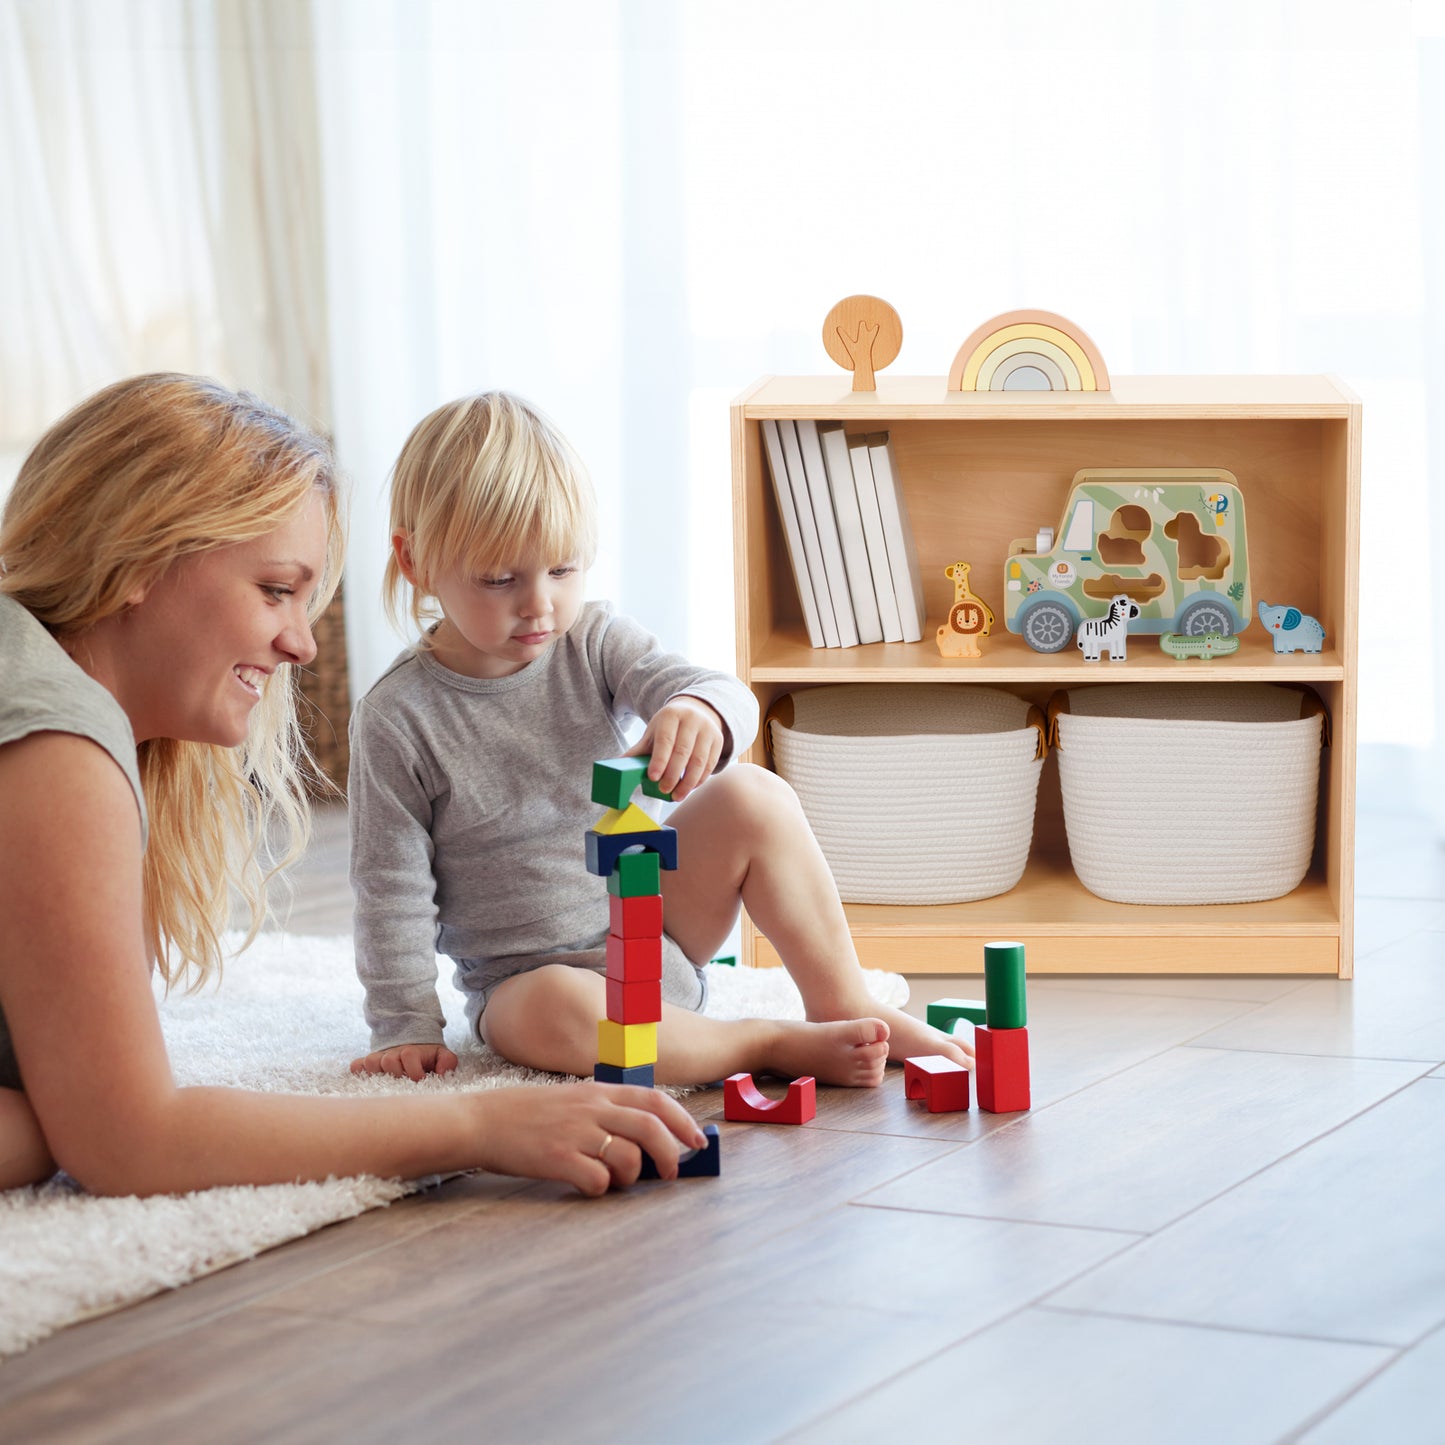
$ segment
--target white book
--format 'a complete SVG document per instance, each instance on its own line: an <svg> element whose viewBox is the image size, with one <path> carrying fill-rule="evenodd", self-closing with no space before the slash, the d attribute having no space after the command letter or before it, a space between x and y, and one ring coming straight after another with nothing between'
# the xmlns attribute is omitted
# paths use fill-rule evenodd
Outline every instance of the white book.
<svg viewBox="0 0 1445 1445"><path fill-rule="evenodd" d="M848 439L847 449L852 469L884 641L901 642L904 635L888 558L877 492L866 438L856 437Z"/></svg>
<svg viewBox="0 0 1445 1445"><path fill-rule="evenodd" d="M859 638L837 524L818 437L816 422L804 419L795 423L808 487L817 524L824 565L842 647L858 645Z"/></svg>
<svg viewBox="0 0 1445 1445"><path fill-rule="evenodd" d="M825 646L818 608L807 566L806 554L790 483L777 422L769 419L762 422L762 431L769 469L783 525L788 554L800 600L810 645L816 648Z"/></svg>
<svg viewBox="0 0 1445 1445"><path fill-rule="evenodd" d="M860 643L883 641L883 633L858 498L843 425L839 422L826 422L816 425L834 508Z"/></svg>
<svg viewBox="0 0 1445 1445"><path fill-rule="evenodd" d="M893 582L905 641L921 642L926 618L921 573L914 536L887 432L871 434L867 440Z"/></svg>
<svg viewBox="0 0 1445 1445"><path fill-rule="evenodd" d="M823 559L816 520L808 488L794 423L790 420L779 420L777 424L803 543L808 572L811 580L826 647L839 647L841 639Z"/></svg>

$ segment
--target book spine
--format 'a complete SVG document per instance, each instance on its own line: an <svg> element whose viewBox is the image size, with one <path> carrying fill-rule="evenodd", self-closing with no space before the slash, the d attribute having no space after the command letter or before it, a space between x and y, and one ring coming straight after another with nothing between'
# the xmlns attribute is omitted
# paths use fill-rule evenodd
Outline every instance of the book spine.
<svg viewBox="0 0 1445 1445"><path fill-rule="evenodd" d="M816 520L807 484L795 426L791 420L779 420L777 424L784 454L786 467L803 541L808 572L812 582L815 598L826 646L837 647L842 643L823 559Z"/></svg>
<svg viewBox="0 0 1445 1445"><path fill-rule="evenodd" d="M801 419L795 423L805 476L816 520L827 581L842 647L857 646L859 638L833 505L828 485L815 420Z"/></svg>
<svg viewBox="0 0 1445 1445"><path fill-rule="evenodd" d="M870 459L877 489L891 569L905 642L921 642L925 619L922 581L915 541L888 434L878 433L868 437Z"/></svg>
<svg viewBox="0 0 1445 1445"><path fill-rule="evenodd" d="M810 644L817 649L825 645L815 594L808 570L802 535L790 484L777 421L763 420L762 427L765 453L782 522L789 559L800 600L806 629Z"/></svg>
<svg viewBox="0 0 1445 1445"><path fill-rule="evenodd" d="M846 574L860 642L866 644L883 640L883 633L862 521L859 500L848 453L846 436L841 423L818 424L817 432L837 523Z"/></svg>

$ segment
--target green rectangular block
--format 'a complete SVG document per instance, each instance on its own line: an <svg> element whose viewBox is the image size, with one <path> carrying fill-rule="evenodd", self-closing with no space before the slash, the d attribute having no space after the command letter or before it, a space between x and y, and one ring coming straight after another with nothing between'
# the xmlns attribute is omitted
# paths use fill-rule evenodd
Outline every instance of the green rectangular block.
<svg viewBox="0 0 1445 1445"><path fill-rule="evenodd" d="M617 897L629 897L660 894L660 857L656 852L624 853L618 859L613 871L607 878L607 887L610 894Z"/></svg>
<svg viewBox="0 0 1445 1445"><path fill-rule="evenodd" d="M1015 942L991 942L984 945L985 994L988 1026L992 1029L1023 1029L1027 1024L1026 1004L1025 953L1024 944Z"/></svg>
<svg viewBox="0 0 1445 1445"><path fill-rule="evenodd" d="M926 1022L933 1027L950 1034L957 1019L964 1018L977 1026L987 1023L987 1008L984 1000L950 998L937 1000L928 1004L926 1011Z"/></svg>
<svg viewBox="0 0 1445 1445"><path fill-rule="evenodd" d="M648 758L617 758L593 763L591 790L591 800L600 806L625 810L635 790L644 780Z"/></svg>
<svg viewBox="0 0 1445 1445"><path fill-rule="evenodd" d="M591 792L591 800L600 806L617 809L625 809L639 785L645 796L671 802L671 793L662 791L658 784L647 777L650 755L596 761L593 765Z"/></svg>

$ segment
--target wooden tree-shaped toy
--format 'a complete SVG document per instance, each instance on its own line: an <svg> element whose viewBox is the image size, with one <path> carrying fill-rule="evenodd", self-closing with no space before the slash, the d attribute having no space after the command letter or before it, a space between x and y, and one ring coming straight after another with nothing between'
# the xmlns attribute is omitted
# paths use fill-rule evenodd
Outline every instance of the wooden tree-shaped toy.
<svg viewBox="0 0 1445 1445"><path fill-rule="evenodd" d="M895 360L901 347L902 331L901 319L893 307L878 297L865 294L848 296L831 308L823 324L823 342L828 355L837 365L853 372L852 391L876 391L875 373Z"/></svg>

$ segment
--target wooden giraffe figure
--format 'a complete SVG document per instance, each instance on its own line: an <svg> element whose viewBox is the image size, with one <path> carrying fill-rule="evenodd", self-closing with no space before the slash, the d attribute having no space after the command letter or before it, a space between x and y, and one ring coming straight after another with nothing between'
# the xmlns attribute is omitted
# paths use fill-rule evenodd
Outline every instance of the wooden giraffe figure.
<svg viewBox="0 0 1445 1445"><path fill-rule="evenodd" d="M943 656L976 658L982 656L977 639L988 635L995 620L993 612L983 600L971 592L968 585L970 563L958 561L945 568L945 576L954 582L955 596L947 623L938 628L936 636L938 648Z"/></svg>

